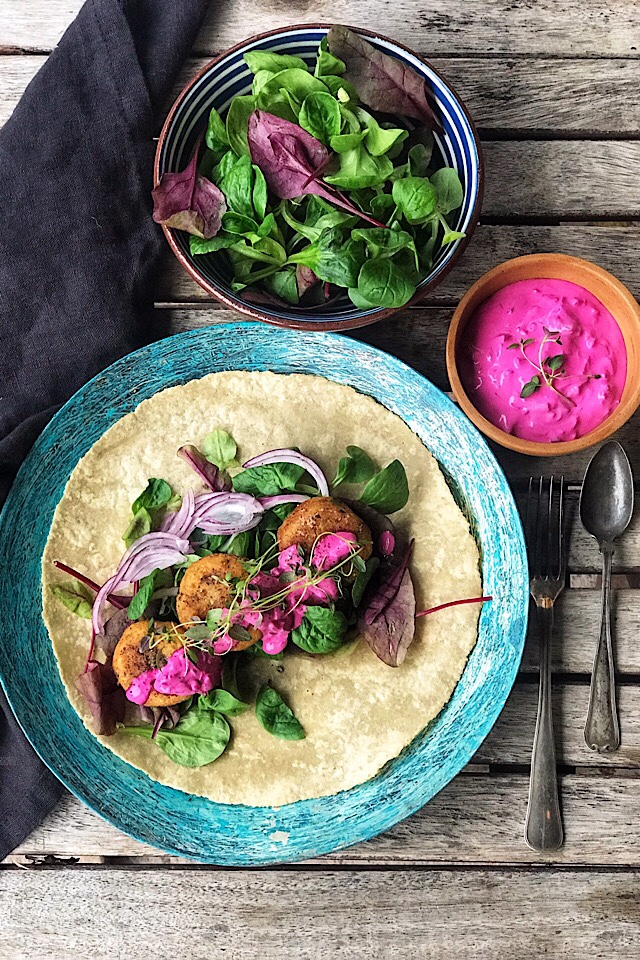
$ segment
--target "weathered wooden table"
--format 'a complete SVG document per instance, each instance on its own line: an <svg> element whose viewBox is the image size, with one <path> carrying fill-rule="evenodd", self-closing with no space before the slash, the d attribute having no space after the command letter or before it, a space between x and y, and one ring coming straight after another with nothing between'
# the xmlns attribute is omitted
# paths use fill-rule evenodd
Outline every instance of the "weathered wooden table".
<svg viewBox="0 0 640 960"><path fill-rule="evenodd" d="M622 747L614 756L600 757L586 749L582 734L599 613L597 548L574 521L570 554L570 585L561 602L553 657L557 739L566 839L561 851L544 857L524 846L523 830L537 691L536 638L529 639L519 679L496 727L468 768L422 811L379 838L316 862L290 868L234 871L183 863L126 837L69 796L0 869L0 958L160 956L169 958L258 957L449 958L640 957L640 634L640 574L616 594L615 620ZM380 30L426 55L457 87L481 130L488 170L482 222L461 264L425 305L355 335L402 358L446 390L444 343L453 306L472 281L499 261L533 251L561 251L586 257L613 271L638 295L640 287L636 256L640 240L640 21L635 0L437 0L433 3L325 0L318 5L282 0L225 0L214 4L183 81L208 57L252 33L303 20L345 22ZM0 118L4 120L80 5L80 0L0 0ZM157 336L239 317L210 303L167 253L158 290ZM565 473L574 504L589 454L538 462L496 450L508 476L516 482L532 473ZM640 570L640 518L615 554L617 571ZM640 415L619 432L640 480Z"/></svg>

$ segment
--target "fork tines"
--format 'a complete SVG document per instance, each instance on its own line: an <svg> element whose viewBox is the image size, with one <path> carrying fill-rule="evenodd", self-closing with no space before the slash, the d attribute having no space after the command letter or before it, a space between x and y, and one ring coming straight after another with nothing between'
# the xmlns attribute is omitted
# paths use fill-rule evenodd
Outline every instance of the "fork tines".
<svg viewBox="0 0 640 960"><path fill-rule="evenodd" d="M564 507L565 485L563 476L546 478L542 477L529 479L525 526L525 531L528 548L531 580L553 580L564 581L566 569L564 520Z"/></svg>

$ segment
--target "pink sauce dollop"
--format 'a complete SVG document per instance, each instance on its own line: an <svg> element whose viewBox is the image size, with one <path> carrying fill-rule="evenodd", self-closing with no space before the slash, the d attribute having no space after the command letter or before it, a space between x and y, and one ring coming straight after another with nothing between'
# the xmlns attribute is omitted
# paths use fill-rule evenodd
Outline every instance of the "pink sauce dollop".
<svg viewBox="0 0 640 960"><path fill-rule="evenodd" d="M222 674L222 660L203 652L199 652L196 664L192 663L183 647L173 653L162 668L145 671L133 680L126 692L127 699L138 704L144 704L152 691L167 695L187 696L206 693L220 685Z"/></svg>
<svg viewBox="0 0 640 960"><path fill-rule="evenodd" d="M615 319L599 300L584 288L571 282L554 279L516 281L498 291L481 304L467 326L459 352L460 375L469 398L484 417L507 433L523 439L539 442L553 442L573 440L590 432L611 414L620 402L627 376L627 354L623 336ZM563 360L550 387L536 367L542 367L548 376L552 371L547 361L561 356ZM521 397L522 389L537 375L541 385L528 396ZM521 347L523 341L533 341Z"/></svg>

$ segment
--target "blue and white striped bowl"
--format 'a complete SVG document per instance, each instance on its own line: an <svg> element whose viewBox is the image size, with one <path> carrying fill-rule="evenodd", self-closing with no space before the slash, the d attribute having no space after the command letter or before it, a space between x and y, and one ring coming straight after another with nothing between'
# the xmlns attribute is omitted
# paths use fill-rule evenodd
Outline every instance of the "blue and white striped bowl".
<svg viewBox="0 0 640 960"><path fill-rule="evenodd" d="M303 25L278 30L249 39L213 60L185 87L170 111L159 138L155 162L155 183L164 173L184 170L213 106L221 113L227 109L234 96L251 93L252 76L242 56L248 51L258 49L299 56L312 65L319 43L328 31L328 25ZM446 164L457 169L464 189L464 200L453 228L465 233L465 237L441 250L430 273L419 286L411 302L415 303L435 288L453 267L469 240L479 216L483 190L483 164L478 134L462 101L436 70L409 50L388 39L358 28L375 46L405 62L424 76L428 95L442 123L444 134L435 133L435 142ZM168 241L178 259L189 273L209 294L252 318L282 326L341 331L375 322L396 311L387 308L357 309L345 295L325 306L306 308L252 304L232 291L225 257L218 254L194 257L190 254L188 236L183 232L165 229Z"/></svg>

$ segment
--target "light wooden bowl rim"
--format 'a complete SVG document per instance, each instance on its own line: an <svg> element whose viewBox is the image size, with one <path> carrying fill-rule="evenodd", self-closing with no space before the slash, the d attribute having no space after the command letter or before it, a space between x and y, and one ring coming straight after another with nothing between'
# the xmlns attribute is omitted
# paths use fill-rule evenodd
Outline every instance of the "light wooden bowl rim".
<svg viewBox="0 0 640 960"><path fill-rule="evenodd" d="M529 456L557 456L580 451L606 440L622 426L640 406L640 307L628 288L608 271L589 261L565 254L547 253L526 255L509 260L488 271L473 284L458 304L451 322L446 343L446 365L453 395L470 420L490 439L504 447ZM558 442L539 442L522 439L508 434L482 416L470 399L464 388L458 371L457 356L460 337L475 309L491 295L511 283L526 279L550 279L564 279L582 286L594 295L611 312L621 329L627 352L627 376L620 403L612 413L592 431L574 440Z"/></svg>

